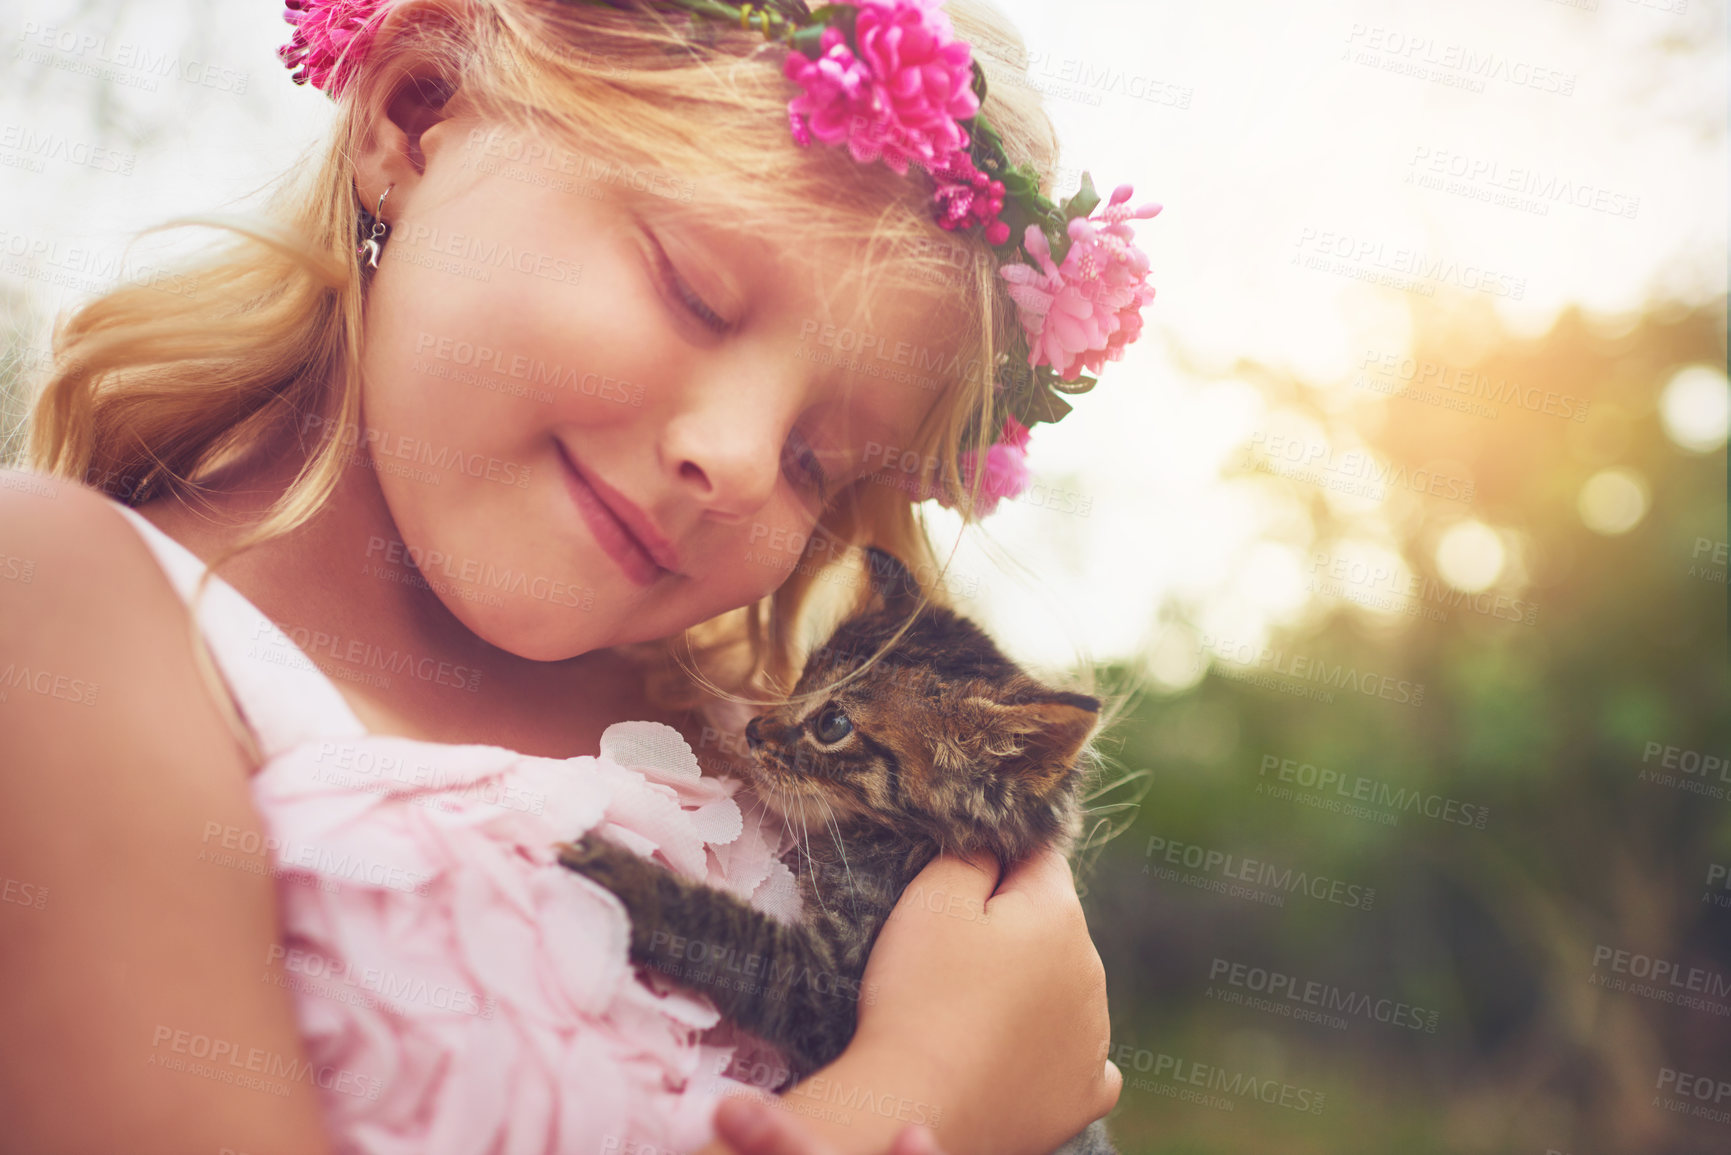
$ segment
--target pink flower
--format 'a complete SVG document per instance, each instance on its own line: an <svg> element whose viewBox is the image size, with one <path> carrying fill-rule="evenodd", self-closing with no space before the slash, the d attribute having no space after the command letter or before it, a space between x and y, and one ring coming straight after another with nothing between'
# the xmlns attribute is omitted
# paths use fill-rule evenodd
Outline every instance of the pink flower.
<svg viewBox="0 0 1731 1155"><path fill-rule="evenodd" d="M1129 218L1149 219L1161 212L1161 205L1149 204L1133 209L1126 204L1134 189L1128 184L1119 186L1098 216L1072 219L1067 227L1072 243L1061 266L1054 264L1047 238L1036 224L1027 227L1025 246L1039 264L1038 269L1021 263L1003 266L999 272L1009 283L1008 292L1017 304L1030 347L1029 365L1051 364L1061 380L1075 380L1082 370L1099 373L1105 361L1122 359L1124 347L1138 338L1142 330L1141 308L1153 300L1156 290L1145 283L1150 264L1146 255L1134 245Z"/></svg>
<svg viewBox="0 0 1731 1155"><path fill-rule="evenodd" d="M1010 236L1009 226L997 218L1003 207L1006 190L1001 181L993 180L976 168L965 152L957 152L948 168L935 174L937 187L934 197L940 226L948 230L966 229L975 225L984 225L987 242L994 246L1002 245Z"/></svg>
<svg viewBox="0 0 1731 1155"><path fill-rule="evenodd" d="M299 69L290 77L298 84L310 83L334 97L348 84L369 49L377 30L376 16L389 0L285 0L284 20L296 28L291 42L279 48L278 55L286 67Z"/></svg>
<svg viewBox="0 0 1731 1155"><path fill-rule="evenodd" d="M975 517L984 517L994 513L1001 498L1016 498L1026 490L1031 482L1031 474L1026 461L1029 432L1013 415L1006 414L999 437L987 450L985 468L975 509ZM961 455L961 468L964 492L972 489L977 465L977 454L970 448ZM927 490L918 494L921 499L935 496L945 508L955 508L956 504L942 492Z"/></svg>
<svg viewBox="0 0 1731 1155"><path fill-rule="evenodd" d="M845 36L832 25L820 39L822 54L816 61L796 50L784 61L784 72L805 90L788 105L795 140L805 146L813 135L827 145L846 143L855 160L865 164L879 159L904 176L911 161L935 170L945 168L955 153L968 147L970 137L960 123L978 113L979 103L972 90L971 47L953 36L953 29L938 0L866 0L857 7L854 34L857 53L847 45Z"/></svg>

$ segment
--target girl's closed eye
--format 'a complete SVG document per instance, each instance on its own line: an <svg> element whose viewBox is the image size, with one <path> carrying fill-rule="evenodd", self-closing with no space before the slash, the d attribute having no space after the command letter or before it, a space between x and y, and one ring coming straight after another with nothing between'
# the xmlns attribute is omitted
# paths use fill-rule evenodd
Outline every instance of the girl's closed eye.
<svg viewBox="0 0 1731 1155"><path fill-rule="evenodd" d="M659 240L651 234L649 239L652 246L657 278L664 293L670 297L672 304L717 336L725 335L732 328L732 324L712 309L678 272Z"/></svg>

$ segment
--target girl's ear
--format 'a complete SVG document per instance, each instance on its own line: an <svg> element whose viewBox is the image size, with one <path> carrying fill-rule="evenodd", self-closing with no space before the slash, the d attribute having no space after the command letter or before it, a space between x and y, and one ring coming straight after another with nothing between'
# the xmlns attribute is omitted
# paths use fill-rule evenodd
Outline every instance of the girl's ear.
<svg viewBox="0 0 1731 1155"><path fill-rule="evenodd" d="M409 0L390 8L367 55L377 63L375 73L356 86L360 130L353 156L356 186L363 204L370 208L387 188L394 185L399 207L426 167L423 138L451 115L456 85L445 73L451 41L462 35L462 0Z"/></svg>

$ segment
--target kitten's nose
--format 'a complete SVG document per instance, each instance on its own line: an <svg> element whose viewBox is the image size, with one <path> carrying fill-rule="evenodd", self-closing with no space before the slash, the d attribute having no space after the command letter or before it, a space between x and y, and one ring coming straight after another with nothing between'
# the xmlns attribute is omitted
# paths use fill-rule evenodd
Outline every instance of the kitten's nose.
<svg viewBox="0 0 1731 1155"><path fill-rule="evenodd" d="M762 744L763 739L758 729L759 717L753 717L748 722L744 730L745 737L749 748L755 749Z"/></svg>

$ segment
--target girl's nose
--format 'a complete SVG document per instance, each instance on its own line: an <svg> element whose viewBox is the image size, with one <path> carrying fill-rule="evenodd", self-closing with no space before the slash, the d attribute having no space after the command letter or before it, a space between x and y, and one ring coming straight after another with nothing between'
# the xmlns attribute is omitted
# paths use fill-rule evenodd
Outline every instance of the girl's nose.
<svg viewBox="0 0 1731 1155"><path fill-rule="evenodd" d="M757 512L771 498L781 471L782 448L792 421L776 398L735 394L716 403L693 405L674 417L664 431L662 445L664 458L675 471L680 484L713 513L728 519L743 521Z"/></svg>

